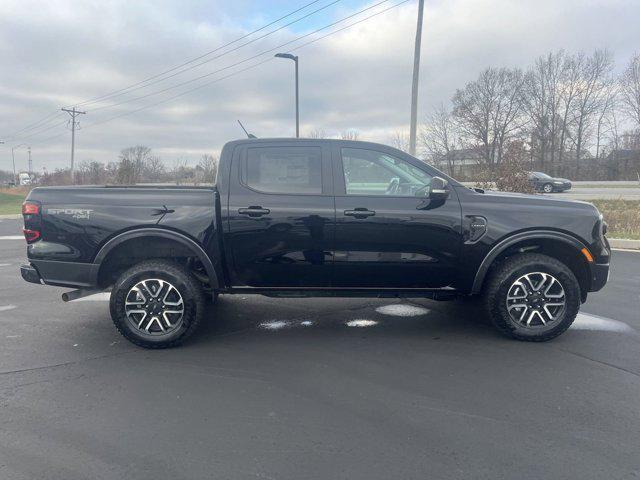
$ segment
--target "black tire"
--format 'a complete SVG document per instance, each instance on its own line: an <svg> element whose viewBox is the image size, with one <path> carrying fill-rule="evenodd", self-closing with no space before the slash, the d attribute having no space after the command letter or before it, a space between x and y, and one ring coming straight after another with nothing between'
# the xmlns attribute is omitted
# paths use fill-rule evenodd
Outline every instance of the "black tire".
<svg viewBox="0 0 640 480"><path fill-rule="evenodd" d="M205 305L205 299L200 285L196 278L179 264L165 260L148 260L140 263L125 271L117 280L111 293L110 302L110 311L113 322L119 332L132 343L142 347L156 349L174 347L185 341L198 327L204 317ZM136 327L132 318L127 316L125 308L125 302L133 287L146 280L154 281L156 279L161 280L174 287L181 299L183 312L179 319L172 317L175 322L174 326L161 326L158 320L158 328L164 328L158 333L148 328L146 333L141 329ZM168 299L165 295L162 304ZM163 333L166 327L168 332ZM158 291L157 296L162 296Z"/></svg>
<svg viewBox="0 0 640 480"><path fill-rule="evenodd" d="M553 185L550 183L545 183L542 187L542 191L545 193L553 193L554 189Z"/></svg>
<svg viewBox="0 0 640 480"><path fill-rule="evenodd" d="M494 326L502 333L512 338L523 341L541 342L551 340L566 331L573 322L579 310L581 299L579 283L570 269L557 259L542 254L532 253L526 253L509 257L497 266L491 273L485 285L484 292L484 299L485 309ZM526 326L513 319L507 308L507 297L510 290L516 281L526 274L531 274L535 272L540 272L551 275L560 283L564 293L565 306L561 308L557 319L547 325Z"/></svg>

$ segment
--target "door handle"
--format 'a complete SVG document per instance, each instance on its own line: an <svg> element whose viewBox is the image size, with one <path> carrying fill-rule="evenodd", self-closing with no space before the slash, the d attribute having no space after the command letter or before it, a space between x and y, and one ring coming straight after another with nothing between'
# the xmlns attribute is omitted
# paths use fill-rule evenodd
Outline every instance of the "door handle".
<svg viewBox="0 0 640 480"><path fill-rule="evenodd" d="M252 206L245 208L239 208L238 213L242 215L247 215L250 217L258 217L269 214L271 210L258 206Z"/></svg>
<svg viewBox="0 0 640 480"><path fill-rule="evenodd" d="M353 210L345 210L344 213L345 216L350 216L354 217L358 219L363 219L375 215L375 211L371 210L369 210L366 208L357 208Z"/></svg>

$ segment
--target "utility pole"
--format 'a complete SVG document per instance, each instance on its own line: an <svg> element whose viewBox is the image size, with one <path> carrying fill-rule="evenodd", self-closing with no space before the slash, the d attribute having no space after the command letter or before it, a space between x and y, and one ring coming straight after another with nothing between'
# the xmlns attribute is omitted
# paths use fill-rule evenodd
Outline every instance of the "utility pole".
<svg viewBox="0 0 640 480"><path fill-rule="evenodd" d="M418 9L417 29L416 32L414 57L413 76L412 84L411 105L410 141L409 150L410 148L410 154L415 156L416 152L417 109L419 74L421 43L423 18L424 4L424 0L419 0Z"/></svg>
<svg viewBox="0 0 640 480"><path fill-rule="evenodd" d="M30 177L32 173L32 163L31 152L31 148L29 145L28 150L28 171Z"/></svg>
<svg viewBox="0 0 640 480"><path fill-rule="evenodd" d="M62 108L61 110L66 112L70 114L72 121L72 129L71 152L71 164L70 168L71 182L73 185L74 181L74 161L75 139L75 132L77 124L76 116L82 114L87 114L83 111L78 111L75 107L72 109Z"/></svg>

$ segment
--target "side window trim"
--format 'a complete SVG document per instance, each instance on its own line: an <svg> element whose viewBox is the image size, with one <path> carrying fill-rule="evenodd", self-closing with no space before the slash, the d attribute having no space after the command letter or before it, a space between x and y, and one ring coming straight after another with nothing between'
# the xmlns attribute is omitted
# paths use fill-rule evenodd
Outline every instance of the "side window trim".
<svg viewBox="0 0 640 480"><path fill-rule="evenodd" d="M244 188L261 195L288 196L333 196L333 183L331 174L332 170L330 151L320 144L306 145L302 146L297 144L292 144L286 145L265 143L261 144L248 146L242 146L239 156L238 183ZM319 150L321 154L321 168L320 173L321 189L321 193L312 193L270 192L259 190L249 185L246 180L248 172L249 150L253 148L306 148L304 147L314 148Z"/></svg>

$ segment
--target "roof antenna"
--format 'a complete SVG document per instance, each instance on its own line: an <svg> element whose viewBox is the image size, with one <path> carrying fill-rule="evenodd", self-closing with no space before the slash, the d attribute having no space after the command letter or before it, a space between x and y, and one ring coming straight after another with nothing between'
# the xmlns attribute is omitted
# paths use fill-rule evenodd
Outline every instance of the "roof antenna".
<svg viewBox="0 0 640 480"><path fill-rule="evenodd" d="M247 136L247 137L251 139L252 138L257 138L256 136L248 132L243 125L240 120L237 120L237 121Z"/></svg>

